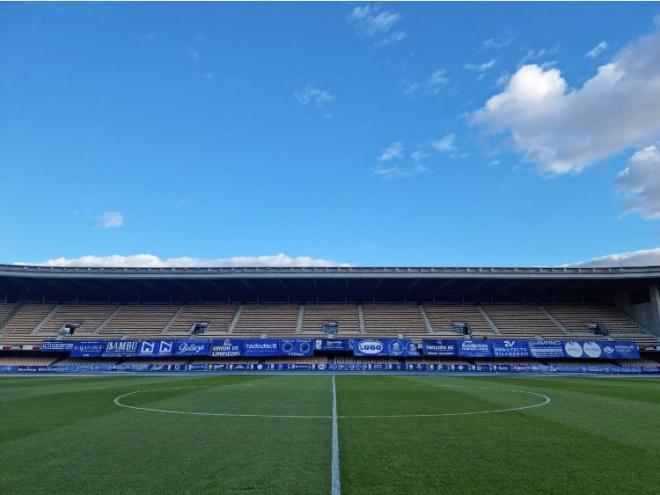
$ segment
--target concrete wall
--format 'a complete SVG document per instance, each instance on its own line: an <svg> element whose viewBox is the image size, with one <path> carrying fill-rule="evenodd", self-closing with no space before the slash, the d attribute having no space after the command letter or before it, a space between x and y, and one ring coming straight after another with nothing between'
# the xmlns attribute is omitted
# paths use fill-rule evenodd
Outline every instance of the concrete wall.
<svg viewBox="0 0 660 495"><path fill-rule="evenodd" d="M619 294L616 298L616 306L628 315L635 321L644 326L650 332L660 336L660 292L658 286L652 286L649 288L650 302L638 304L630 304L628 294Z"/></svg>

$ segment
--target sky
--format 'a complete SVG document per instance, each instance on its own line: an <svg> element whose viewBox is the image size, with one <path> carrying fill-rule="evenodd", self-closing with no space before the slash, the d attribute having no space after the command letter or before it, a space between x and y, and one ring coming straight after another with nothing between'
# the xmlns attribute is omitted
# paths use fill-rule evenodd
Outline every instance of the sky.
<svg viewBox="0 0 660 495"><path fill-rule="evenodd" d="M333 266L451 266L660 265L660 7L653 3L513 3L406 3L98 4L0 4L0 262L60 265L157 266Z"/></svg>

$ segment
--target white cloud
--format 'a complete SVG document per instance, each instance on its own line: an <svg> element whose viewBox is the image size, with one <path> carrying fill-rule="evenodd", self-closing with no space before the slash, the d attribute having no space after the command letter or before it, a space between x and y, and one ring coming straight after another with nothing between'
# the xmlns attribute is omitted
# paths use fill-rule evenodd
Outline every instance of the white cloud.
<svg viewBox="0 0 660 495"><path fill-rule="evenodd" d="M551 48L544 48L536 50L532 49L527 50L523 56L519 61L517 65L520 66L524 65L529 62L537 61L546 57L552 55L556 54L559 50L559 44ZM547 62L540 65L546 66L555 64L555 62Z"/></svg>
<svg viewBox="0 0 660 495"><path fill-rule="evenodd" d="M108 211L104 213L97 219L99 227L106 229L110 229L122 227L124 223L124 219L122 214L117 211Z"/></svg>
<svg viewBox="0 0 660 495"><path fill-rule="evenodd" d="M649 146L633 154L629 161L627 166L618 176L616 180L617 187L627 195L625 207L626 212L638 212L647 219L660 219L660 149L656 146Z"/></svg>
<svg viewBox="0 0 660 495"><path fill-rule="evenodd" d="M608 45L607 41L602 41L599 43L588 52L584 56L593 59L597 58L601 53L607 49Z"/></svg>
<svg viewBox="0 0 660 495"><path fill-rule="evenodd" d="M378 160L383 161L390 161L396 158L402 158L404 149L402 141L397 141L388 146L382 153Z"/></svg>
<svg viewBox="0 0 660 495"><path fill-rule="evenodd" d="M151 268L174 267L187 267L191 268L200 267L320 267L349 266L351 265L331 260L303 256L293 257L281 253L276 255L254 256L240 256L223 259L204 259L189 257L183 257L162 259L154 254L118 255L102 256L88 255L77 258L71 258L61 257L47 260L40 263L29 263L19 262L15 264L22 264L59 267L140 267Z"/></svg>
<svg viewBox="0 0 660 495"><path fill-rule="evenodd" d="M401 18L399 14L392 11L382 10L379 7L370 5L359 6L354 8L349 15L349 19L356 27L360 35L376 39L381 44L385 45L395 43L406 38L408 34L404 31L395 29Z"/></svg>
<svg viewBox="0 0 660 495"><path fill-rule="evenodd" d="M473 70L479 72L484 72L489 70L496 65L497 61L497 59L492 59L490 60L480 64L466 64L464 67L469 70Z"/></svg>
<svg viewBox="0 0 660 495"><path fill-rule="evenodd" d="M456 150L455 139L455 135L452 133L450 133L433 142L432 147L436 150L442 152L455 152Z"/></svg>
<svg viewBox="0 0 660 495"><path fill-rule="evenodd" d="M427 171L427 167L420 163L417 163L411 166L393 165L388 167L380 166L376 166L373 170L374 174L382 178L388 179L401 178L406 179L414 177Z"/></svg>
<svg viewBox="0 0 660 495"><path fill-rule="evenodd" d="M565 265L571 267L624 267L647 266L660 266L660 248L654 248L652 249L640 250L615 254L599 257L576 263Z"/></svg>
<svg viewBox="0 0 660 495"><path fill-rule="evenodd" d="M439 68L429 75L428 78L422 81L415 81L407 84L404 90L405 94L409 96L412 96L420 92L424 92L432 94L437 94L449 82L449 78L447 75L447 71L443 68Z"/></svg>
<svg viewBox="0 0 660 495"><path fill-rule="evenodd" d="M186 51L189 56L191 57L193 61L197 62L201 61L203 57L202 56L201 52L191 47L188 47Z"/></svg>
<svg viewBox="0 0 660 495"><path fill-rule="evenodd" d="M645 37L620 51L611 62L599 68L597 74L577 89L570 89L558 69L544 69L536 64L521 66L512 77L502 92L491 97L482 108L472 115L472 122L484 125L491 133L500 133L510 136L515 150L523 154L525 160L536 164L540 171L555 174L578 172L599 160L630 147L648 146L656 141L660 135L660 33Z"/></svg>
<svg viewBox="0 0 660 495"><path fill-rule="evenodd" d="M305 106L310 104L321 107L335 99L335 98L329 91L317 88L311 85L307 85L304 89L300 90L294 92L294 97L300 104Z"/></svg>
<svg viewBox="0 0 660 495"><path fill-rule="evenodd" d="M482 42L482 48L487 49L496 49L496 50L504 48L510 45L514 40L513 36L508 38L491 38L487 39Z"/></svg>

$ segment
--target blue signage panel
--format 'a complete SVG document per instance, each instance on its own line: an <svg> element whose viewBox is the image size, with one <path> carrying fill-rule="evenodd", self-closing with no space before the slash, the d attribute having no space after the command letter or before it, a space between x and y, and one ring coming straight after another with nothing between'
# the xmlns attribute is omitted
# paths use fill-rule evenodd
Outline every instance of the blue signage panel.
<svg viewBox="0 0 660 495"><path fill-rule="evenodd" d="M140 342L137 353L137 356L144 357L155 357L172 356L175 342L174 340L145 340Z"/></svg>
<svg viewBox="0 0 660 495"><path fill-rule="evenodd" d="M108 340L106 343L103 353L103 357L132 357L137 355L139 345L141 341L135 340Z"/></svg>
<svg viewBox="0 0 660 495"><path fill-rule="evenodd" d="M637 346L634 342L624 341L566 341L564 344L564 350L567 357L583 359L640 359L639 351Z"/></svg>
<svg viewBox="0 0 660 495"><path fill-rule="evenodd" d="M210 355L214 357L237 357L242 355L243 349L243 341L231 339L216 339L211 341L210 348Z"/></svg>
<svg viewBox="0 0 660 495"><path fill-rule="evenodd" d="M279 354L283 356L311 356L313 353L312 339L287 339L279 341Z"/></svg>
<svg viewBox="0 0 660 495"><path fill-rule="evenodd" d="M513 358L520 357L529 357L529 350L528 341L524 340L502 340L499 339L495 340L491 340L493 355L496 357L509 357Z"/></svg>
<svg viewBox="0 0 660 495"><path fill-rule="evenodd" d="M459 342L457 347L459 356L470 357L492 357L493 355L491 346L489 340L464 340Z"/></svg>
<svg viewBox="0 0 660 495"><path fill-rule="evenodd" d="M106 342L101 340L95 340L91 341L74 341L74 344L70 354L71 357L98 357L102 356L105 346Z"/></svg>
<svg viewBox="0 0 660 495"><path fill-rule="evenodd" d="M457 353L457 340L436 340L424 339L422 342L422 351L425 356L455 356Z"/></svg>
<svg viewBox="0 0 660 495"><path fill-rule="evenodd" d="M529 352L532 357L544 359L547 358L561 358L565 357L563 346L563 342L558 340L528 340Z"/></svg>
<svg viewBox="0 0 660 495"><path fill-rule="evenodd" d="M208 356L210 346L208 340L192 340L175 340L173 356Z"/></svg>
<svg viewBox="0 0 660 495"><path fill-rule="evenodd" d="M413 343L410 339L353 339L352 343L353 347L353 354L357 356L418 356L417 350Z"/></svg>
<svg viewBox="0 0 660 495"><path fill-rule="evenodd" d="M350 339L315 339L315 349L323 351L348 351L352 350L352 347Z"/></svg>
<svg viewBox="0 0 660 495"><path fill-rule="evenodd" d="M48 340L42 342L41 348L41 352L70 352L73 348L74 341L66 341Z"/></svg>
<svg viewBox="0 0 660 495"><path fill-rule="evenodd" d="M279 340L275 339L256 339L252 340L243 340L243 356L250 357L258 357L279 356Z"/></svg>
<svg viewBox="0 0 660 495"><path fill-rule="evenodd" d="M603 346L603 352L607 355L608 359L640 359L639 349L637 344L632 341L615 341L613 342L607 342L605 346ZM614 353L609 353L609 346L614 347Z"/></svg>

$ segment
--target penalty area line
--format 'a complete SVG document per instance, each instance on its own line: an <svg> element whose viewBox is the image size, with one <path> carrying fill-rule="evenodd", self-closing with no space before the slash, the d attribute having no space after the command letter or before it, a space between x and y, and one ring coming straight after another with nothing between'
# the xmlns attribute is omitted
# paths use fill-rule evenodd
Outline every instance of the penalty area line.
<svg viewBox="0 0 660 495"><path fill-rule="evenodd" d="M339 460L339 450L338 427L336 388L335 376L333 373L332 378L332 392L333 396L332 407L332 453L331 472L332 484L331 495L340 495L340 483Z"/></svg>

